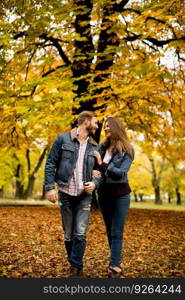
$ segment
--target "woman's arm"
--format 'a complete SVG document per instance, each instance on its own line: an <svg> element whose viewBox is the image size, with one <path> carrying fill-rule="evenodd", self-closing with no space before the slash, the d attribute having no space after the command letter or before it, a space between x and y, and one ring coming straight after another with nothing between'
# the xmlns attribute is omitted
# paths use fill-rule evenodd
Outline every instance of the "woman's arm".
<svg viewBox="0 0 185 300"><path fill-rule="evenodd" d="M120 166L116 166L116 165L113 160L109 165L105 174L106 175L107 175L113 179L118 180L122 178L128 171L133 161L130 156L126 153L123 158L122 162L121 162Z"/></svg>
<svg viewBox="0 0 185 300"><path fill-rule="evenodd" d="M102 163L102 159L101 156L99 152L95 150L94 153L95 156L98 164L100 167Z"/></svg>
<svg viewBox="0 0 185 300"><path fill-rule="evenodd" d="M94 155L96 158L96 164L95 168L92 172L92 177L95 179L99 179L101 182L102 178L102 174L100 168L102 164L102 159L100 153L96 150L94 151Z"/></svg>

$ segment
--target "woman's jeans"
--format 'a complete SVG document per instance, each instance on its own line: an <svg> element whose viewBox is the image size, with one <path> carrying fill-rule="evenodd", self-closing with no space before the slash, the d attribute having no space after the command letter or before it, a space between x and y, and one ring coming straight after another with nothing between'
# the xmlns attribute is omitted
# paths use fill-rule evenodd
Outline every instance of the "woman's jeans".
<svg viewBox="0 0 185 300"><path fill-rule="evenodd" d="M83 256L85 251L86 245L86 232L88 224L91 207L92 195L85 193L79 196L72 196L67 194L63 192L59 192L59 201L61 214L62 218L62 222L64 233L64 240L69 262L73 266L80 268L84 267L83 266Z"/></svg>
<svg viewBox="0 0 185 300"><path fill-rule="evenodd" d="M101 209L106 228L107 234L110 250L110 261L109 265L113 267L118 266L120 266L121 261L122 257L123 237L124 226L125 224L126 218L130 204L130 194L126 194L118 197L112 198L107 197L109 196L100 197L99 200L100 209Z"/></svg>

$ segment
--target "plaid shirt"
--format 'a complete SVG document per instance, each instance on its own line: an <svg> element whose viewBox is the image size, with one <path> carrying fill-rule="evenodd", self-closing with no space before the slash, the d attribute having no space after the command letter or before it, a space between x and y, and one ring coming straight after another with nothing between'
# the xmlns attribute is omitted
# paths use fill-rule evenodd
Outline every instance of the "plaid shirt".
<svg viewBox="0 0 185 300"><path fill-rule="evenodd" d="M86 147L89 136L83 144L80 144L77 162L76 161L76 166L73 173L72 177L70 181L69 186L65 186L61 185L58 186L58 190L66 193L73 196L77 196L81 194L82 193L84 189L83 172L84 154L85 156ZM80 143L79 137L79 135L78 133L78 139Z"/></svg>

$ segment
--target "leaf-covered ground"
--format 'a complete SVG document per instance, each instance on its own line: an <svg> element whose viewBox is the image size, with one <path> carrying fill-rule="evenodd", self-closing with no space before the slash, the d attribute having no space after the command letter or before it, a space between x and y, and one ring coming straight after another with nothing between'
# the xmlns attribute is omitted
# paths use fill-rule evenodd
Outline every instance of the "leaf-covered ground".
<svg viewBox="0 0 185 300"><path fill-rule="evenodd" d="M66 257L63 241L63 232L61 226L61 219L58 207L25 207L0 207L0 277L58 277L67 277L69 267ZM185 212L166 211L138 209L130 209L125 229L124 236L125 243L123 253L123 260L124 270L123 277L134 278L176 278L185 277ZM87 236L87 245L84 262L85 262L84 272L86 277L96 278L107 277L107 269L109 252L106 239L105 230L101 215L99 211L92 211Z"/></svg>

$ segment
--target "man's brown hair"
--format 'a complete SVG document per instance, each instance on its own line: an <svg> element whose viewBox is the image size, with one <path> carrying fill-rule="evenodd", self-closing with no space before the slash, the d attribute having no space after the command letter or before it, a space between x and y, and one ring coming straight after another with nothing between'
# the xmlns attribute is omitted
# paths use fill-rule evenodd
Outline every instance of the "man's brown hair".
<svg viewBox="0 0 185 300"><path fill-rule="evenodd" d="M79 115L78 119L77 120L77 125L79 125L83 124L86 119L90 120L94 117L96 117L96 114L94 112L90 111L82 111Z"/></svg>

